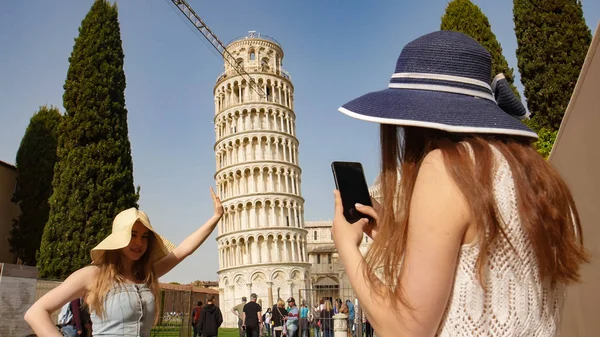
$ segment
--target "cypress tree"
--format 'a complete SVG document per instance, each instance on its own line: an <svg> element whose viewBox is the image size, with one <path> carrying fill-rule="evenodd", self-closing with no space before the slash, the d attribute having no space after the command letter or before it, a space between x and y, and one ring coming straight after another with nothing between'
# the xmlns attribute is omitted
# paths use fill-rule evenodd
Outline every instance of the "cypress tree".
<svg viewBox="0 0 600 337"><path fill-rule="evenodd" d="M53 107L42 106L32 117L23 137L16 155L16 166L18 171L17 184L12 200L19 205L21 211L18 219L14 220L9 240L11 250L24 265L36 266L36 253L39 249L43 231L49 216L49 205L48 201L52 193L52 183L55 165L57 158L57 131L61 116L57 108Z"/></svg>
<svg viewBox="0 0 600 337"><path fill-rule="evenodd" d="M559 127L575 86L588 49L591 42L591 33L584 20L582 6L580 0L514 0L513 15L518 46L516 52L518 63L518 67L532 119L528 124L537 131L546 134L555 134ZM553 144L546 144L542 147L547 148Z"/></svg>
<svg viewBox="0 0 600 337"><path fill-rule="evenodd" d="M117 7L104 0L96 0L82 22L69 60L70 64L64 88L63 102L66 112L60 127L57 152L58 158L53 183L54 192L50 200L50 216L44 231L38 261L40 276L46 278L64 278L77 269L90 263L90 250L110 233L114 216L123 209L137 206L138 196L133 183L133 167L128 131L124 92L126 84L123 67L124 59Z"/></svg>
<svg viewBox="0 0 600 337"><path fill-rule="evenodd" d="M448 30L460 32L471 37L487 49L491 56L492 60L492 71L490 81L499 73L503 73L517 97L521 97L513 83L514 81L513 69L509 66L502 52L502 48L491 28L488 18L477 5L473 4L470 0L454 0L448 3L445 13L441 19L441 30Z"/></svg>

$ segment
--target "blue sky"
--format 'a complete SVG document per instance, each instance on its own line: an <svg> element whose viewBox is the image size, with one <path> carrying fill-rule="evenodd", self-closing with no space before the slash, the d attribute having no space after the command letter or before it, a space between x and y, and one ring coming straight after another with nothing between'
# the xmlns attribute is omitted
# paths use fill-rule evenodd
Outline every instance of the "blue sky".
<svg viewBox="0 0 600 337"><path fill-rule="evenodd" d="M284 68L290 72L295 89L297 124L306 220L326 220L332 217L332 191L334 187L330 166L332 160L362 161L370 184L375 179L379 166L377 125L350 119L337 112L337 107L360 94L385 88L403 45L419 36L437 30L448 0L406 1L236 1L187 0L224 43L253 30L273 37L281 43L285 51ZM136 186L141 185L140 208L148 212L155 229L177 244L210 217L213 211L208 188L214 185L215 162L213 148L215 138L212 121L214 111L212 90L216 79L223 70L222 62L203 38L192 31L167 0L139 0L135 1L118 1L127 80L126 98ZM56 0L0 1L0 160L14 163L16 152L30 118L40 105L55 105L63 112L62 97L69 57L80 24L92 4L92 0ZM218 267L216 231L197 252L164 277L162 281L216 280ZM510 65L517 73L517 86L521 92L515 53L516 45L512 17L512 1L477 1L489 20ZM586 20L593 33L600 19L600 1L582 0Z"/></svg>

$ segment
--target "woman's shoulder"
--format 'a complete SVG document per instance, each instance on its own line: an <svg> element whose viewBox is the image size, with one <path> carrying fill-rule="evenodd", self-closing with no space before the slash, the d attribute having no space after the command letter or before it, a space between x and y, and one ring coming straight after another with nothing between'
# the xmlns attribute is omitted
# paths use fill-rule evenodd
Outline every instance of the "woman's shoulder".
<svg viewBox="0 0 600 337"><path fill-rule="evenodd" d="M75 278L81 282L85 282L85 284L89 286L98 276L100 269L98 266L93 265L89 265L89 266L84 267L74 272L71 277Z"/></svg>

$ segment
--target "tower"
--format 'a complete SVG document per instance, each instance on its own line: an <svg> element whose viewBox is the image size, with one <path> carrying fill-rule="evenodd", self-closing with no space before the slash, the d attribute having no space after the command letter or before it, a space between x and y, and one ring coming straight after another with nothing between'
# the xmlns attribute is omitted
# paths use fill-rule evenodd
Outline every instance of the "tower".
<svg viewBox="0 0 600 337"><path fill-rule="evenodd" d="M216 141L215 145L216 167L215 177L218 193L226 210L218 226L219 274L220 305L223 310L225 326L237 326L237 318L229 310L235 305L241 303L241 297L256 293L263 307L272 306L279 298L286 299L292 295L299 301L299 291L307 286L309 267L306 249L306 234L303 211L304 200L301 195L301 172L298 159L298 141L296 137L294 105L294 88L289 75L282 67L283 49L275 39L250 31L246 36L233 40L226 48L261 89L261 94L247 82L248 77L240 76L230 64L225 63L225 72L218 77L214 88Z"/></svg>

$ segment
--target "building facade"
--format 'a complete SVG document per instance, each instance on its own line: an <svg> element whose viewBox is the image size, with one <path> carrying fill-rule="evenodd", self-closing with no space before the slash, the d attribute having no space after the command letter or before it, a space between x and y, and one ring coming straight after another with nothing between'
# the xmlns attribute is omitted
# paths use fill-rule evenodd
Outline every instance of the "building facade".
<svg viewBox="0 0 600 337"><path fill-rule="evenodd" d="M338 258L338 254L335 248L331 232L332 221L306 221L305 226L308 232L307 235L307 242L308 260L311 264L310 273L310 281L309 286L304 295L307 300L313 304L322 298L329 298L334 299L339 298L344 300L349 299L354 301L354 295L346 273ZM373 185L369 189L371 196L377 200L380 198L380 193L379 176ZM373 240L368 237L368 236L363 235L363 239L359 249L364 256Z"/></svg>
<svg viewBox="0 0 600 337"><path fill-rule="evenodd" d="M304 226L304 200L301 195L301 172L298 156L299 143L296 134L294 106L294 88L290 77L282 67L284 53L280 44L273 39L253 32L228 44L227 50L257 85L250 84L247 76L241 76L229 62L225 62L225 72L218 78L214 88L215 110L214 118L216 138L215 147L217 192L222 201L225 212L218 226L219 274L219 298L224 317L224 325L230 327L237 326L237 318L232 314L230 309L241 302L241 298L255 292L263 305L272 306L278 299L292 296L308 286L310 264L306 248L306 230Z"/></svg>
<svg viewBox="0 0 600 337"><path fill-rule="evenodd" d="M0 243L0 263L16 263L16 255L10 252L10 247L8 240L13 225L13 221L19 217L20 211L19 206L11 201L16 187L17 180L17 170L15 166L0 160Z"/></svg>

